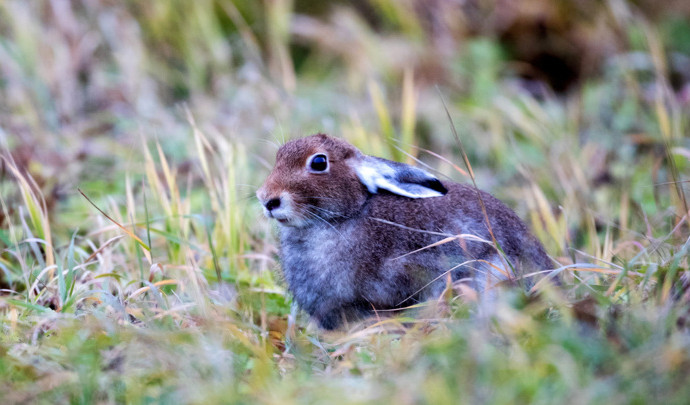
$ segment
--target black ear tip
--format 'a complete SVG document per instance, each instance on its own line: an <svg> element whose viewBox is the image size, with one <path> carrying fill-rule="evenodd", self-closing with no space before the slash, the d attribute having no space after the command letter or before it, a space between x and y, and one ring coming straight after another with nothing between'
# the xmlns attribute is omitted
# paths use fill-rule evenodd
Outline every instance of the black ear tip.
<svg viewBox="0 0 690 405"><path fill-rule="evenodd" d="M440 193L444 195L447 194L448 190L441 182L440 180L436 179L425 180L421 185L422 185L427 188L431 189Z"/></svg>

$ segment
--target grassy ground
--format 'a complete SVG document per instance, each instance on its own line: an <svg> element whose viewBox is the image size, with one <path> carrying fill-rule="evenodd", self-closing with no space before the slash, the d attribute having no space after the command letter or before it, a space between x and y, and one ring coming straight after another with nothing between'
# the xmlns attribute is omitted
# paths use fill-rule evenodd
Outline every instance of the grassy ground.
<svg viewBox="0 0 690 405"><path fill-rule="evenodd" d="M367 1L378 16L377 28L343 4L332 11L292 12L306 3L281 0L250 2L199 0L194 2L8 1L0 3L0 391L1 403L314 403L649 403L686 403L690 397L690 335L687 203L683 188L689 173L688 119L690 91L683 67L689 53L690 25L672 19L653 24L624 1L611 1L602 6L602 15L623 44L599 63L598 75L588 76L566 94L530 90L497 35L429 29L411 2ZM402 160L419 159L456 181L469 182L450 126L454 125L464 143L479 186L513 206L561 264L562 289L542 289L536 298L514 291L501 292L496 307L484 312L466 291L451 289L437 301L390 318L370 320L330 334L318 330L292 304L280 276L275 233L252 195L271 167L276 148L287 139L320 131L344 137L367 153Z"/></svg>

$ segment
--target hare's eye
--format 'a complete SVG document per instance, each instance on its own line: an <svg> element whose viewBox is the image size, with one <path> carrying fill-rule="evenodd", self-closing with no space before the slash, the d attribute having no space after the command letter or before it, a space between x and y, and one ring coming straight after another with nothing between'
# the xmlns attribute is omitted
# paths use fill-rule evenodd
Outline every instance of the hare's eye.
<svg viewBox="0 0 690 405"><path fill-rule="evenodd" d="M321 172L326 171L328 167L328 163L327 156L323 154L317 154L312 157L309 163L309 167L312 171L317 172Z"/></svg>

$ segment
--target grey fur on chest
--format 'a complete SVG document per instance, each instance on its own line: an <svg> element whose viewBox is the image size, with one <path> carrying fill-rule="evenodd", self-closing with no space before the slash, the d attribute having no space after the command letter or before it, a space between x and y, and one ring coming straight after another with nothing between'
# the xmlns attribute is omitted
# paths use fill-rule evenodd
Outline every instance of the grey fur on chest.
<svg viewBox="0 0 690 405"><path fill-rule="evenodd" d="M304 229L284 228L281 232L281 256L284 274L289 287L299 305L312 315L322 307L328 307L353 300L355 294L353 278L355 274L352 270L357 265L356 258L356 252L353 248L352 230L345 227L338 229L329 227Z"/></svg>

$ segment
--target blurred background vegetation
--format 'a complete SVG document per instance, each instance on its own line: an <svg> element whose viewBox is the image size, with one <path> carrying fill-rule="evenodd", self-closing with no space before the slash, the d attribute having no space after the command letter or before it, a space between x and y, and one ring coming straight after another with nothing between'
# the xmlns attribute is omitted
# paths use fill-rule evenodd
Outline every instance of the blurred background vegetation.
<svg viewBox="0 0 690 405"><path fill-rule="evenodd" d="M690 107L690 3L683 0L560 0L362 0L344 1L276 0L117 1L105 0L5 0L0 3L0 309L0 397L5 402L352 402L397 401L401 403L486 402L685 402L690 395L687 372L690 358L687 200L684 192L690 148L687 138ZM344 137L369 154L428 165L442 176L468 182L452 126L458 131L480 186L513 206L562 265L563 289L531 298L507 291L493 312L481 315L477 303L458 289L410 315L353 325L345 331L324 335L292 306L280 277L276 238L252 195L270 169L277 146L290 138L321 132Z"/></svg>

